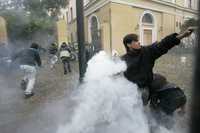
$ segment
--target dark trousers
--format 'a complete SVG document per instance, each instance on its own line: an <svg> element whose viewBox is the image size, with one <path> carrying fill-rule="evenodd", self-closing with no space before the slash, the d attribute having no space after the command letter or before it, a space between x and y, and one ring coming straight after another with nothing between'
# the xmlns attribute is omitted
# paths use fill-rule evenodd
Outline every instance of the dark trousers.
<svg viewBox="0 0 200 133"><path fill-rule="evenodd" d="M67 72L71 72L70 59L66 58L62 58L62 61L64 70L64 74L67 74Z"/></svg>

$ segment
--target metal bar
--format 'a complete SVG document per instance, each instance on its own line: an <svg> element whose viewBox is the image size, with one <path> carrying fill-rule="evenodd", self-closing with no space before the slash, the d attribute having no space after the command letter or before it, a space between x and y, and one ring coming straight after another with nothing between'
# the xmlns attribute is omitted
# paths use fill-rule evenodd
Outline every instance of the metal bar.
<svg viewBox="0 0 200 133"><path fill-rule="evenodd" d="M76 0L76 6L77 22L77 32L78 44L79 54L78 52L79 60L79 72L80 76L79 78L80 82L82 82L86 69L86 64L85 51L85 47L84 43L85 45L84 30L84 13L83 4L83 0Z"/></svg>
<svg viewBox="0 0 200 133"><path fill-rule="evenodd" d="M199 127L200 119L200 66L199 68L200 64L200 40L199 42L200 36L200 20L198 20L198 30L197 35L198 35L196 43L197 43L196 46L195 50L196 54L195 66L194 75L193 89L192 93L193 91L192 107L191 122L190 133L199 133L200 131L200 125ZM200 6L200 1L199 4ZM200 11L199 14L200 16Z"/></svg>

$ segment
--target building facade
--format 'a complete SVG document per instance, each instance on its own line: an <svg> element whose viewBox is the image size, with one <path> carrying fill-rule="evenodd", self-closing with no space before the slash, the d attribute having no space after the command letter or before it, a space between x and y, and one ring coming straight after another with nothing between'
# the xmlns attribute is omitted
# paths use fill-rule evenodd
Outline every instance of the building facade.
<svg viewBox="0 0 200 133"><path fill-rule="evenodd" d="M171 33L176 32L180 32L181 25L183 24L185 20L192 18L197 18L198 0L84 0L85 30L85 41L93 46L95 51L103 49L108 52L115 50L119 52L119 54L123 54L125 51L122 40L125 35L129 33L134 33L139 35L140 41L142 45L149 45L153 42L161 39L165 36ZM67 22L67 40L70 42L77 42L76 13L76 0L70 0L68 5L64 13L65 15L65 19Z"/></svg>
<svg viewBox="0 0 200 133"><path fill-rule="evenodd" d="M0 16L0 45L7 44L8 43L7 30L6 26L6 22L4 18Z"/></svg>

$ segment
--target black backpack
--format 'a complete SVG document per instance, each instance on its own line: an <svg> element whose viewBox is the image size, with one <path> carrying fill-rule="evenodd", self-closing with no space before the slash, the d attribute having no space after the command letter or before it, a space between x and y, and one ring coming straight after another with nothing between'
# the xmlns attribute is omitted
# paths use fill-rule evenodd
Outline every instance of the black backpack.
<svg viewBox="0 0 200 133"><path fill-rule="evenodd" d="M155 78L157 80L152 82L154 82L152 86L150 87L154 90L151 93L150 100L151 106L157 109L160 109L167 114L171 114L177 109L185 105L186 103L186 96L181 88L176 86L177 85L167 82L167 79L165 83L164 80L165 78L161 75L158 75L163 77ZM162 80L159 81L159 79L160 79ZM159 83L160 82L160 85ZM152 88L153 87L155 88Z"/></svg>

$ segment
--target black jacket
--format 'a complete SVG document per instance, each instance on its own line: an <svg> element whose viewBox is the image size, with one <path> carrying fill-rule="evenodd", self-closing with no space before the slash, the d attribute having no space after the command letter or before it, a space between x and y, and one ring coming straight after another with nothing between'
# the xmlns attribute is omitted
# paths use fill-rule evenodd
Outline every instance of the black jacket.
<svg viewBox="0 0 200 133"><path fill-rule="evenodd" d="M27 48L29 49L25 49L16 54L12 57L12 61L13 60L21 65L26 65L37 66L35 65L41 66L41 61L40 56L37 50L32 48Z"/></svg>
<svg viewBox="0 0 200 133"><path fill-rule="evenodd" d="M55 55L58 51L58 50L57 46L53 46L51 45L48 50L49 52L49 54L51 54Z"/></svg>
<svg viewBox="0 0 200 133"><path fill-rule="evenodd" d="M127 65L127 69L124 73L125 77L130 81L135 83L140 87L144 87L148 86L149 87L153 79L153 69L155 61L158 58L164 54L168 52L167 51L176 45L180 44L180 40L176 38L177 34L175 33L166 37L159 42L157 42L149 46L143 47L138 51L135 51L127 52L127 54L123 55L122 58L126 63Z"/></svg>
<svg viewBox="0 0 200 133"><path fill-rule="evenodd" d="M67 52L71 53L71 51L70 47L66 46L65 47L61 47L60 50L61 51L69 51Z"/></svg>

